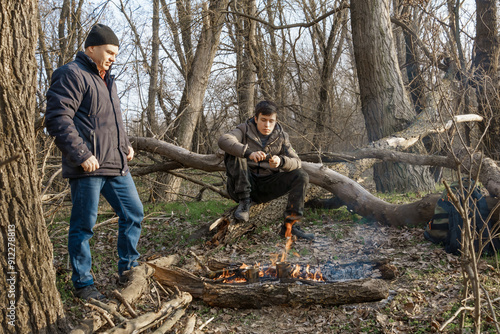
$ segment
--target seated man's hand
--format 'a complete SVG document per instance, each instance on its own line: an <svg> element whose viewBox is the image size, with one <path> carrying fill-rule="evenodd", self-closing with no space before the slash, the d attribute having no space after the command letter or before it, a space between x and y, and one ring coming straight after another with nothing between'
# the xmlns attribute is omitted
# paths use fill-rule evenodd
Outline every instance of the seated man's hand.
<svg viewBox="0 0 500 334"><path fill-rule="evenodd" d="M276 156L272 156L269 160L269 164L271 168L278 168L281 162L281 161L280 157L275 155Z"/></svg>
<svg viewBox="0 0 500 334"><path fill-rule="evenodd" d="M266 159L266 153L265 153L261 151L256 151L251 153L248 158L253 161L256 162L262 161Z"/></svg>
<svg viewBox="0 0 500 334"><path fill-rule="evenodd" d="M92 172L98 169L99 168L99 164L95 156L93 154L92 156L82 163L81 165L85 172Z"/></svg>

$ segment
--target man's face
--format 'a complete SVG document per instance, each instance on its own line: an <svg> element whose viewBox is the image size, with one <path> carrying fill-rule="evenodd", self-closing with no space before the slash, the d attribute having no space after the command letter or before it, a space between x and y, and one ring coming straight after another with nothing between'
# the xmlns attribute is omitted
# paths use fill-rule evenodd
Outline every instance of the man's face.
<svg viewBox="0 0 500 334"><path fill-rule="evenodd" d="M105 44L107 45L91 46L86 49L86 54L95 62L97 66L99 71L107 71L115 60L118 53L118 46L110 44Z"/></svg>
<svg viewBox="0 0 500 334"><path fill-rule="evenodd" d="M274 114L268 115L259 114L258 117L254 117L255 121L256 122L258 131L262 134L267 136L268 135L274 130L276 123L277 118L277 114L275 112Z"/></svg>

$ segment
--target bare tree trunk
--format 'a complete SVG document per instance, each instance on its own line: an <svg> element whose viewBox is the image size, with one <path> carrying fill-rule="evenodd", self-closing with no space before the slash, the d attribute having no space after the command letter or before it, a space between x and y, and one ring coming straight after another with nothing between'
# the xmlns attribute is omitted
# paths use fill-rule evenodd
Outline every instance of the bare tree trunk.
<svg viewBox="0 0 500 334"><path fill-rule="evenodd" d="M408 31L404 30L403 32L404 38L406 71L410 92L410 96L416 113L419 114L426 107L425 102L425 84L422 71L420 69L420 64L417 45L413 36ZM414 32L418 33L419 22L416 21L416 9L405 5L403 9L409 17L413 18L408 24Z"/></svg>
<svg viewBox="0 0 500 334"><path fill-rule="evenodd" d="M218 48L221 30L226 16L222 12L227 6L228 0L219 1L213 0L203 10L203 25L201 35L199 39L193 61L189 69L183 94L178 111L178 116L175 132L175 136L177 143L180 147L190 149L197 124L202 112L204 98L213 61ZM166 183L171 192L167 198L169 200L175 200L180 186L180 179L172 177Z"/></svg>
<svg viewBox="0 0 500 334"><path fill-rule="evenodd" d="M279 105L283 106L287 104L287 94L286 76L288 61L287 62L286 37L286 32L282 29L277 31L267 24L265 27L269 39L268 64L266 71L271 75L268 79L270 79L272 90L269 97ZM280 0L266 0L266 9L268 21L272 23L276 22L280 25L285 25L287 16L284 10L284 1Z"/></svg>
<svg viewBox="0 0 500 334"><path fill-rule="evenodd" d="M62 303L55 284L55 271L52 264L52 246L48 236L43 216L40 196L40 181L37 169L34 125L36 82L36 65L35 52L38 34L37 29L37 0L16 1L1 0L0 5L0 63L0 150L2 159L16 157L13 161L0 167L0 263L1 268L0 279L2 286L0 294L2 309L0 316L1 327L5 333L67 333Z"/></svg>
<svg viewBox="0 0 500 334"><path fill-rule="evenodd" d="M314 43L318 45L319 51L318 57L320 62L318 65L320 82L319 93L319 101L315 113L315 125L314 134L312 142L316 150L321 152L329 149L327 146L331 139L331 133L327 131L325 125L327 125L333 117L334 111L332 108L332 90L333 72L339 60L343 50L343 44L347 33L346 10L335 13L332 26L328 29L324 24L322 30L320 24L312 26L312 38ZM308 8L305 12L309 21L315 20L318 15L314 12L317 8ZM307 15L309 11L313 16ZM316 5L313 2L312 6Z"/></svg>
<svg viewBox="0 0 500 334"><path fill-rule="evenodd" d="M69 60L67 52L67 48L66 25L66 20L68 19L70 12L70 0L63 0L59 21L58 30L59 47L60 51L60 56L58 62L58 67L62 66Z"/></svg>
<svg viewBox="0 0 500 334"><path fill-rule="evenodd" d="M160 42L159 37L159 0L153 0L153 8L152 31L152 55L150 69L149 73L150 79L148 93L147 116L148 126L146 130L146 134L149 138L159 134L159 130L157 117L155 109L156 105L156 101L158 82L159 53L159 46Z"/></svg>
<svg viewBox="0 0 500 334"><path fill-rule="evenodd" d="M38 25L39 45L40 53L42 58L45 69L47 80L49 83L53 72L53 68L49 55L47 47L45 43L45 37L40 18L40 13L38 13L37 20L38 22L37 27Z"/></svg>
<svg viewBox="0 0 500 334"><path fill-rule="evenodd" d="M415 115L412 109L404 87L397 60L390 23L388 0L368 2L360 0L351 0L351 18L354 49L360 92L361 103L369 140L374 141L401 130L406 127ZM385 192L392 191L429 190L434 188L434 183L427 167L419 167L390 163L381 163L374 166L374 177L376 185L378 191Z"/></svg>
<svg viewBox="0 0 500 334"><path fill-rule="evenodd" d="M484 144L485 150L490 157L496 160L500 160L500 98L499 94L500 84L499 62L500 52L500 37L498 31L498 0L476 0L476 32L475 47L476 53L474 59L476 92L478 103L479 114L491 119ZM484 131L484 123L482 129Z"/></svg>
<svg viewBox="0 0 500 334"><path fill-rule="evenodd" d="M235 40L237 63L237 94L239 114L239 121L243 122L247 119L252 116L255 103L255 90L256 82L255 67L252 62L251 53L251 48L255 41L256 21L238 17L235 24L236 28ZM256 16L256 0L248 0L243 3L243 8L235 8L235 11L241 11L251 16ZM232 3L232 6L236 6L237 3Z"/></svg>

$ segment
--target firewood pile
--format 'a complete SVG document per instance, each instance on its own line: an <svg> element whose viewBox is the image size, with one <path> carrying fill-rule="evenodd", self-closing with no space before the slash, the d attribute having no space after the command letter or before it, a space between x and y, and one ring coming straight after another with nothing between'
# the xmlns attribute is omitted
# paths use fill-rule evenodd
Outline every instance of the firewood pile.
<svg viewBox="0 0 500 334"><path fill-rule="evenodd" d="M84 305L94 311L93 317L85 320L76 328L72 330L71 334L103 333L114 334L141 333L145 332L159 334L166 333L182 320L184 324L183 334L195 333L194 327L196 320L196 316L185 316L186 310L192 300L191 294L175 288L164 287L154 279L154 268L149 264L145 263L134 268L127 273L129 280L125 288L120 291L114 290L112 296L104 302L91 299ZM145 295L155 307L153 311L141 313L136 306L138 301ZM175 262L176 256L162 259L155 263L167 266Z"/></svg>

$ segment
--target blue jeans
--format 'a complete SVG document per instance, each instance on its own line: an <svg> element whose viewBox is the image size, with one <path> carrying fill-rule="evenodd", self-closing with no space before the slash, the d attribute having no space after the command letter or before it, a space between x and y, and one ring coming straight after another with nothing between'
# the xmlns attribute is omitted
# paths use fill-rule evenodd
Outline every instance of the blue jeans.
<svg viewBox="0 0 500 334"><path fill-rule="evenodd" d="M125 176L93 176L73 179L69 180L73 205L71 215L68 239L68 250L73 270L72 279L75 288L80 288L94 284L93 277L90 272L92 263L89 241L93 234L93 228L97 219L99 199L101 193L119 216L118 227L118 239L117 246L119 259L118 266L118 271L120 275L126 270L138 265L137 260L140 254L136 249L141 231L141 224L143 217L143 207L130 173Z"/></svg>

